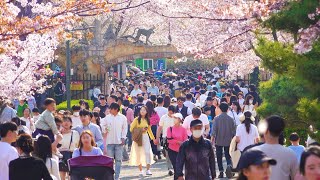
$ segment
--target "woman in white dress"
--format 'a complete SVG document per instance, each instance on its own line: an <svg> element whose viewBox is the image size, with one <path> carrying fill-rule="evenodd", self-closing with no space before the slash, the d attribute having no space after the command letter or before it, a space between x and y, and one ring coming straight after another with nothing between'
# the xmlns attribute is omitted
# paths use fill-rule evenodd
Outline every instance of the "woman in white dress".
<svg viewBox="0 0 320 180"><path fill-rule="evenodd" d="M150 140L155 140L155 138L152 132L151 128L150 121L146 106L143 106L140 111L140 113L138 117L134 119L132 123L131 124L130 130L132 133L135 128L142 128L143 133L142 134L142 146L140 146L135 142L133 142L131 150L130 159L130 165L134 166L138 166L140 171L140 176L143 176L142 166L146 166L147 170L145 175L152 175L151 171L150 170L150 165L153 163L152 154L153 156L151 147Z"/></svg>
<svg viewBox="0 0 320 180"><path fill-rule="evenodd" d="M237 147L241 152L248 146L259 142L259 135L257 127L252 123L255 121L255 120L250 111L246 111L240 118L240 122L241 120L242 124L238 125L236 131L236 137Z"/></svg>

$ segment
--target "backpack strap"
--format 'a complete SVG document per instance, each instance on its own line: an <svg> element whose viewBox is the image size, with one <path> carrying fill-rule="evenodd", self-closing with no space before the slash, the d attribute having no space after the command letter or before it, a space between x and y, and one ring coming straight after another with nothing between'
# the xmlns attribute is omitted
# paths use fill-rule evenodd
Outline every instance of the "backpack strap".
<svg viewBox="0 0 320 180"><path fill-rule="evenodd" d="M73 130L71 130L71 136L70 140L69 149L70 150L73 139Z"/></svg>

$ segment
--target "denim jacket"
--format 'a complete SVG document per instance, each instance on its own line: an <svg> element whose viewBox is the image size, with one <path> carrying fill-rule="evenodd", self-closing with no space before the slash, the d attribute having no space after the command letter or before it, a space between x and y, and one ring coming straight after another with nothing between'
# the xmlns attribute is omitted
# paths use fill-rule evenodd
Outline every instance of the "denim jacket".
<svg viewBox="0 0 320 180"><path fill-rule="evenodd" d="M183 167L185 164L185 180L207 180L212 179L216 177L215 162L215 157L213 149L211 143L208 139L201 138L199 142L196 142L192 137L183 143L180 148L177 158L176 166L177 166L177 177L183 176Z"/></svg>

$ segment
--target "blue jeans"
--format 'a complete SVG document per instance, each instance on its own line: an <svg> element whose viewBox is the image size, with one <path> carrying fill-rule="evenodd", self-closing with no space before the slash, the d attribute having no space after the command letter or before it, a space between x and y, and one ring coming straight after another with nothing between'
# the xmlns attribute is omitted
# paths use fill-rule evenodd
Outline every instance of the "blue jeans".
<svg viewBox="0 0 320 180"><path fill-rule="evenodd" d="M224 170L223 168L222 157L223 149L224 151L225 156L227 163L227 165L230 166L232 165L231 158L229 152L229 146L217 146L216 144L215 148L216 146L217 161L220 173L221 172L225 171Z"/></svg>
<svg viewBox="0 0 320 180"><path fill-rule="evenodd" d="M107 147L107 156L112 157L110 158L114 158L115 162L115 179L119 179L121 167L123 155L123 145L119 144L108 144Z"/></svg>

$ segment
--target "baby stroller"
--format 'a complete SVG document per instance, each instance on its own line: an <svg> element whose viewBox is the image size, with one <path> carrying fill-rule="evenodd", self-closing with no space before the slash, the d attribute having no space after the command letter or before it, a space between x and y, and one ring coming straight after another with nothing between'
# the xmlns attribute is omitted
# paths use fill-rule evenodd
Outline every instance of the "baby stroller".
<svg viewBox="0 0 320 180"><path fill-rule="evenodd" d="M81 156L67 160L70 168L70 180L88 180L86 179L93 180L91 179L98 180L112 180L114 179L113 160L112 158L105 156Z"/></svg>

